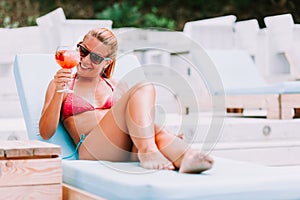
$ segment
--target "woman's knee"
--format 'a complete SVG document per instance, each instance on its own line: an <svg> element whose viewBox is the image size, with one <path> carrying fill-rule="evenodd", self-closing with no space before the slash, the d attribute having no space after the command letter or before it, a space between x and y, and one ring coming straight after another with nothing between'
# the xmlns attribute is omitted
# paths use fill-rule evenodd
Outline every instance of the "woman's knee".
<svg viewBox="0 0 300 200"><path fill-rule="evenodd" d="M145 96L151 96L155 97L156 93L155 87L154 87L153 83L149 82L143 82L136 84L131 90L131 97L132 95Z"/></svg>

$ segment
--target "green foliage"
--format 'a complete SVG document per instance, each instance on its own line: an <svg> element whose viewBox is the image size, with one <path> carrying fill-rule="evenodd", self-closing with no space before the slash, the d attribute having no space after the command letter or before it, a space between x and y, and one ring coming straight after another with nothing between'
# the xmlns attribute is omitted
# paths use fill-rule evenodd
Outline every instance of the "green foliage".
<svg viewBox="0 0 300 200"><path fill-rule="evenodd" d="M36 17L32 16L28 16L27 19L27 24L30 26L38 25L36 23Z"/></svg>
<svg viewBox="0 0 300 200"><path fill-rule="evenodd" d="M134 26L139 23L139 22L141 18L141 14L138 7L130 4L126 2L122 3L116 3L112 6L106 9L102 12L100 13L96 13L96 18L103 19L109 19L113 21L113 23L114 27L118 27L127 26L127 27Z"/></svg>
<svg viewBox="0 0 300 200"><path fill-rule="evenodd" d="M151 9L151 13L146 14L143 18L143 22L142 26L145 27L158 27L165 28L173 30L175 29L175 21L166 17L159 17L157 13L157 9L155 7Z"/></svg>
<svg viewBox="0 0 300 200"><path fill-rule="evenodd" d="M36 0L24 0L21 2L18 0L0 0L0 27L5 28L16 28L22 26L29 26L36 25L36 16L38 16L38 12L39 5L34 1Z"/></svg>
<svg viewBox="0 0 300 200"><path fill-rule="evenodd" d="M243 1L239 0L231 0L230 2L231 4L236 6L238 8L249 8L249 5L251 5L252 0L241 0Z"/></svg>
<svg viewBox="0 0 300 200"><path fill-rule="evenodd" d="M15 28L19 26L19 22L13 22L11 21L11 17L9 16L4 16L2 22L1 27L6 28Z"/></svg>
<svg viewBox="0 0 300 200"><path fill-rule="evenodd" d="M161 16L158 15L157 8L153 7L150 13L147 13L143 15L138 5L140 5L142 5L141 0L140 3L137 5L131 5L133 4L127 2L119 3L115 3L110 7L109 7L101 12L96 13L96 18L103 19L109 19L113 21L113 25L115 28L122 27L158 27L171 29L175 29L175 20L171 19Z"/></svg>
<svg viewBox="0 0 300 200"><path fill-rule="evenodd" d="M11 5L4 1L1 1L0 4L1 8L0 6L0 27L5 28L14 28L19 26L19 22L14 22L11 20L11 16L7 15L7 13L9 13L12 9Z"/></svg>

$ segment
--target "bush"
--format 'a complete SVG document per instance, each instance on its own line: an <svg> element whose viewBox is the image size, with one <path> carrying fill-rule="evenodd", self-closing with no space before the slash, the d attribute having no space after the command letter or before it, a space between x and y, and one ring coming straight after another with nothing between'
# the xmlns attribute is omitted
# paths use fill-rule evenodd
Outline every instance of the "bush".
<svg viewBox="0 0 300 200"><path fill-rule="evenodd" d="M175 29L175 21L171 19L164 17L159 17L157 14L157 10L156 8L152 8L152 12L147 14L143 17L143 21L142 26L145 27L158 27L165 28L173 30Z"/></svg>
<svg viewBox="0 0 300 200"><path fill-rule="evenodd" d="M141 18L141 12L140 14L139 9L137 6L133 6L130 4L126 2L122 3L116 3L112 6L99 13L96 13L96 18L103 19L109 19L113 21L113 26L116 28L125 26L129 27L132 26L136 26L137 23L138 25Z"/></svg>
<svg viewBox="0 0 300 200"><path fill-rule="evenodd" d="M135 5L133 5L127 2L122 2L124 3L115 3L110 7L109 7L101 12L96 13L96 18L101 19L109 19L113 21L113 24L114 28L125 27L158 27L162 28L175 29L175 21L171 19L164 17L158 16L157 11L158 10L154 7L152 8L150 13L145 13L144 16L140 10L139 6Z"/></svg>

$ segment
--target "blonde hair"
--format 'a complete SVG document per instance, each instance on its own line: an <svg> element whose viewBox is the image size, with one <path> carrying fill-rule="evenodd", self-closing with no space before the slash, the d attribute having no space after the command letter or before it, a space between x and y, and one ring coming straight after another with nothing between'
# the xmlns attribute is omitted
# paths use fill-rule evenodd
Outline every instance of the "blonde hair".
<svg viewBox="0 0 300 200"><path fill-rule="evenodd" d="M111 64L105 69L101 76L104 78L109 78L111 77L115 67L118 45L117 40L114 34L109 29L105 28L97 28L89 31L84 37L84 39L88 36L92 36L96 38L105 45L108 45L106 46L110 47L110 54L106 56L110 58L112 59L112 60Z"/></svg>

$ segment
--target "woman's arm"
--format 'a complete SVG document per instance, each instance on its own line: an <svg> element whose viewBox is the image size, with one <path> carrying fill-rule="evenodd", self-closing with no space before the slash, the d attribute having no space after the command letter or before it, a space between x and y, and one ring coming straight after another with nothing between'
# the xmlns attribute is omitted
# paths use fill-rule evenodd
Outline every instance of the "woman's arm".
<svg viewBox="0 0 300 200"><path fill-rule="evenodd" d="M39 129L41 137L46 140L52 137L56 130L60 119L60 112L64 93L62 93L56 92L55 88L55 84L51 81L48 87L46 94L44 105L39 123Z"/></svg>
<svg viewBox="0 0 300 200"><path fill-rule="evenodd" d="M65 83L70 81L72 77L71 72L71 70L67 69L62 69L58 71L54 77L54 79L50 82L48 87L46 93L44 104L41 116L39 123L39 129L41 137L46 140L52 137L56 130L60 119L61 108L64 96L64 93L58 92L56 91L63 88Z"/></svg>

